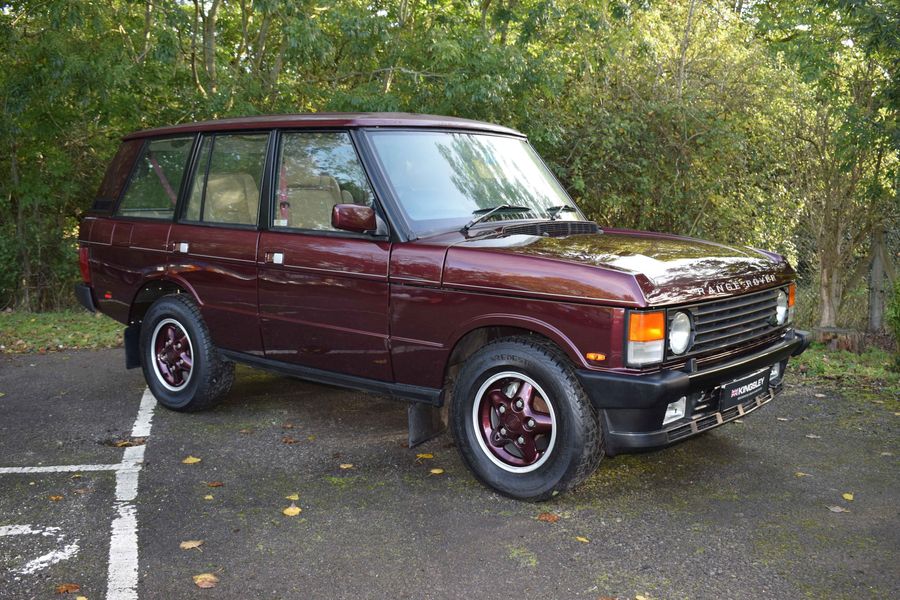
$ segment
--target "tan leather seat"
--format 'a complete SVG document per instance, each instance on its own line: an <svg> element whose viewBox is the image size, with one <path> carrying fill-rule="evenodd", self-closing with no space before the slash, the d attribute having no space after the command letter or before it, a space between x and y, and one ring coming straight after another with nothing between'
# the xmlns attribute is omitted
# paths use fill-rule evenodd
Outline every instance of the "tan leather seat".
<svg viewBox="0 0 900 600"><path fill-rule="evenodd" d="M252 176L246 173L210 173L207 182L204 221L224 223L256 224L257 220L259 197L259 191Z"/></svg>
<svg viewBox="0 0 900 600"><path fill-rule="evenodd" d="M333 205L344 202L341 190L336 180L328 175L307 175L296 177L287 174L285 178L287 191L287 200L290 204L289 221L288 226L305 229L326 230L332 229L331 224L331 216Z"/></svg>

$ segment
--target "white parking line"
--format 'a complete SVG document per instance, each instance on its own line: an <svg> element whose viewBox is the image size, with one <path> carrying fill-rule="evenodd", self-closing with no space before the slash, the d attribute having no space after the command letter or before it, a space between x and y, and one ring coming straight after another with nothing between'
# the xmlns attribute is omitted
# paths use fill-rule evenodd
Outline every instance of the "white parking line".
<svg viewBox="0 0 900 600"><path fill-rule="evenodd" d="M138 560L138 543L136 509L134 502L137 496L139 472L143 464L145 445L125 447L122 462L113 464L63 465L28 467L0 467L0 474L19 474L112 471L116 474L115 508L117 517L112 521L107 579L107 600L137 600ZM132 428L131 438L149 438L156 400L147 387L142 396L137 417ZM28 562L18 572L22 574L30 574L72 557L79 551L77 541ZM0 537L7 536L37 534L56 537L61 542L63 538L58 527L36 528L30 525L8 525L0 527Z"/></svg>
<svg viewBox="0 0 900 600"><path fill-rule="evenodd" d="M117 514L111 526L111 531L107 585L107 600L136 600L139 562L136 509L134 501L137 496L139 471L143 462L145 446L141 445L125 448L121 467L116 473L116 489L115 506ZM156 405L156 400L147 388L142 396L138 414L132 429L132 437L149 437L153 412Z"/></svg>
<svg viewBox="0 0 900 600"><path fill-rule="evenodd" d="M30 561L22 567L12 572L22 575L31 574L74 556L79 550L78 539L58 550L54 550ZM0 526L0 537L20 535L41 535L45 537L55 537L57 543L61 543L65 540L58 527L36 528L30 525L10 525L8 526Z"/></svg>

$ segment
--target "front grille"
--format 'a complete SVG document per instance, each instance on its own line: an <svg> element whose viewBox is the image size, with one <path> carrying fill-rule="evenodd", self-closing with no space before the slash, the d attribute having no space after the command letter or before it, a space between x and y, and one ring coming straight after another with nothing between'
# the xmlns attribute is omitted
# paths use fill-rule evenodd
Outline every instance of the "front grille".
<svg viewBox="0 0 900 600"><path fill-rule="evenodd" d="M722 412L715 412L699 418L695 417L691 422L674 427L666 431L668 442L673 442L733 420L745 415L770 402L774 397L774 392L770 390Z"/></svg>
<svg viewBox="0 0 900 600"><path fill-rule="evenodd" d="M667 359L690 357L736 346L760 339L773 333L779 326L775 325L776 300L779 288L668 310L669 325L677 312L682 311L689 313L693 321L694 333L693 343L687 353L677 356L667 348Z"/></svg>
<svg viewBox="0 0 900 600"><path fill-rule="evenodd" d="M520 224L503 227L502 232L503 235L514 235L518 234L553 237L561 237L580 234L593 234L600 233L599 227L595 222L581 221L547 221L543 222Z"/></svg>

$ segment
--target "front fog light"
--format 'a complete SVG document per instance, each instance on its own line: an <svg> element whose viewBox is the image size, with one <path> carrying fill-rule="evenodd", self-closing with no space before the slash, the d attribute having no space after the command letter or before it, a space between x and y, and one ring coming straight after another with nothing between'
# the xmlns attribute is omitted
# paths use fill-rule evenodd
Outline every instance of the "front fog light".
<svg viewBox="0 0 900 600"><path fill-rule="evenodd" d="M769 374L769 379L771 385L777 383L781 376L781 364L776 362L771 368Z"/></svg>
<svg viewBox="0 0 900 600"><path fill-rule="evenodd" d="M676 401L668 404L663 422L663 425L679 420L685 416L686 402L687 398L683 396Z"/></svg>

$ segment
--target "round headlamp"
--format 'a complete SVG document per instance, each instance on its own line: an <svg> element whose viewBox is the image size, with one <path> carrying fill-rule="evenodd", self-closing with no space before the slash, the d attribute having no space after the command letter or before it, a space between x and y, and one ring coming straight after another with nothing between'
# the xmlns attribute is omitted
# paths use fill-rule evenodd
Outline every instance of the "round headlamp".
<svg viewBox="0 0 900 600"><path fill-rule="evenodd" d="M677 312L671 321L669 328L669 347L674 354L683 354L688 348L690 344L691 334L691 320L687 313L683 312Z"/></svg>
<svg viewBox="0 0 900 600"><path fill-rule="evenodd" d="M787 322L789 309L788 302L788 295L782 290L780 290L777 295L775 317L776 325L782 325Z"/></svg>

